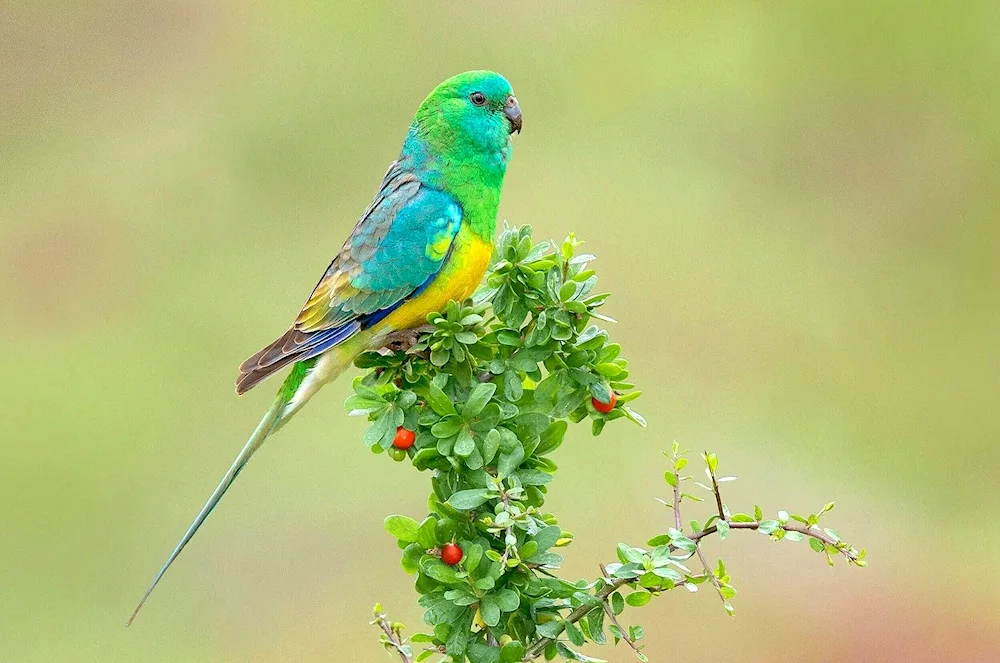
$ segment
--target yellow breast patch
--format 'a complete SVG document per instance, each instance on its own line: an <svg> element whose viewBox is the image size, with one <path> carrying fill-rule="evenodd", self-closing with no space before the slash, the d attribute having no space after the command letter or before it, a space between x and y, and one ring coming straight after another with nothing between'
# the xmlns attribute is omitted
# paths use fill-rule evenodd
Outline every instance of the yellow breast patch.
<svg viewBox="0 0 1000 663"><path fill-rule="evenodd" d="M377 325L373 331L384 332L413 328L425 323L427 313L434 311L442 311L451 299L460 302L472 294L479 285L488 266L493 248L491 243L486 241L463 226L454 240L455 244L444 266L425 291L413 299L406 302Z"/></svg>

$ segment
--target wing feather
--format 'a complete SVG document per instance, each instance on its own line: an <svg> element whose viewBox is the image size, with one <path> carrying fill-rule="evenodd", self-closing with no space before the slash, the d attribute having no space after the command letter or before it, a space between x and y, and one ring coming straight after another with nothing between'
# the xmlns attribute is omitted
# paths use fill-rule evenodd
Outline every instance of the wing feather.
<svg viewBox="0 0 1000 663"><path fill-rule="evenodd" d="M445 260L461 223L462 210L452 196L422 184L417 176L396 162L388 169L379 191L308 298L291 328L278 339L243 362L237 382L237 392L242 393L285 365L318 355L380 319L432 280Z"/></svg>

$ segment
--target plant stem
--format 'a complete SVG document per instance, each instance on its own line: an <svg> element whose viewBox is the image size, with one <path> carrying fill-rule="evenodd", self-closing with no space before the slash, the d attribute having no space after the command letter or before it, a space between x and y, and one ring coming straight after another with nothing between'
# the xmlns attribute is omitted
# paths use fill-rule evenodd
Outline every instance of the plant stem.
<svg viewBox="0 0 1000 663"><path fill-rule="evenodd" d="M716 473L709 468L709 475L712 483L712 487L715 499L719 518L725 520L726 517L717 478ZM707 451L706 456L707 458L708 452Z"/></svg>
<svg viewBox="0 0 1000 663"><path fill-rule="evenodd" d="M536 658L543 653L546 647L555 640L552 638L543 637L538 640L527 649L524 656L523 661L530 661ZM595 597L603 603L610 595L629 582L635 582L635 579L616 579L610 584L606 584L602 589L598 591ZM576 623L582 619L593 610L600 608L591 604L586 604L579 607L572 612L563 620L567 623Z"/></svg>
<svg viewBox="0 0 1000 663"><path fill-rule="evenodd" d="M672 507L674 514L675 528L679 531L683 531L683 525L680 510L681 495L680 484L681 479L677 468L676 470L676 456L673 461L675 462L673 491L674 499Z"/></svg>
<svg viewBox="0 0 1000 663"><path fill-rule="evenodd" d="M412 659L403 651L403 640L400 636L399 631L393 628L385 613L377 613L375 622L383 631L388 642L397 652L404 663L413 663Z"/></svg>
<svg viewBox="0 0 1000 663"><path fill-rule="evenodd" d="M837 541L820 530L809 527L803 524L790 522L779 526L786 531L797 532L806 536L817 539L824 543L838 548L839 552L848 560L854 562L858 561L858 552L852 548L840 546L841 542ZM757 521L749 522L735 522L727 519L730 529L758 530L761 523ZM713 525L705 530L692 534L689 538L697 543L707 536L717 532L717 527Z"/></svg>
<svg viewBox="0 0 1000 663"><path fill-rule="evenodd" d="M796 522L780 524L781 529L817 539L827 545L833 546L847 559L852 562L858 562L858 551L839 542L822 531ZM689 539L695 542L697 554L720 597L725 602L720 583L713 573L699 544L707 536L717 533L717 526L714 525L704 530L692 533ZM728 523L731 529L740 530L757 530L760 526L760 521L744 522L735 522L725 517L721 495L714 473L710 472L720 519ZM623 586L637 583L637 578L623 578L615 579L606 577L607 584L595 594L595 598L601 601L602 609L608 610L607 601L608 597ZM546 647L555 640L544 636L528 647L522 660L525 662L533 660L543 653ZM680 481L679 472L675 469L674 502L673 509L676 528L683 532L680 510ZM585 604L572 611L563 621L567 623L576 623L597 608L592 604ZM621 629L613 615L613 611L609 611L613 621ZM676 546L670 546L671 551L677 550ZM626 640L635 650L635 644Z"/></svg>

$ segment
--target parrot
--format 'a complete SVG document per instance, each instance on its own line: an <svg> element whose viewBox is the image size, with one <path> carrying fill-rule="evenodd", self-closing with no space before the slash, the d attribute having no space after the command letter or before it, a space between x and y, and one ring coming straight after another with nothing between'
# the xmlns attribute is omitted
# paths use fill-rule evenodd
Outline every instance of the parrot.
<svg viewBox="0 0 1000 663"><path fill-rule="evenodd" d="M286 423L321 388L350 367L358 354L383 347L389 334L422 326L428 313L443 310L451 300L465 301L479 285L491 260L501 188L512 151L512 136L522 129L522 112L509 81L493 71L469 71L446 79L425 98L417 110L397 159L391 163L375 196L324 273L290 327L281 336L240 364L235 392L240 395L287 366L292 366L276 397L211 496L165 562L128 620L130 626L160 580L264 441Z"/></svg>

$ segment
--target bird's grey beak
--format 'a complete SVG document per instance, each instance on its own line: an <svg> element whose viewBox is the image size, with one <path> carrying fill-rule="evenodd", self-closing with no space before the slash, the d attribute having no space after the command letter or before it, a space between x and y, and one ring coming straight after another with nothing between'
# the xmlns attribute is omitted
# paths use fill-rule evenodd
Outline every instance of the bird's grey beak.
<svg viewBox="0 0 1000 663"><path fill-rule="evenodd" d="M522 126L522 117L521 110L515 97L511 96L507 99L504 109L504 114L510 122L510 133L520 133Z"/></svg>

